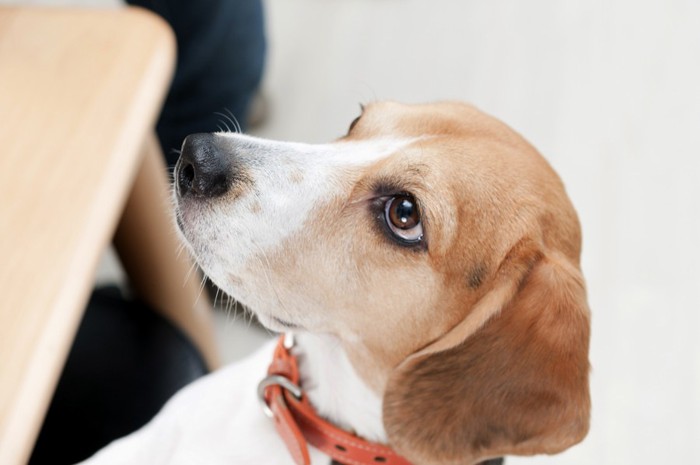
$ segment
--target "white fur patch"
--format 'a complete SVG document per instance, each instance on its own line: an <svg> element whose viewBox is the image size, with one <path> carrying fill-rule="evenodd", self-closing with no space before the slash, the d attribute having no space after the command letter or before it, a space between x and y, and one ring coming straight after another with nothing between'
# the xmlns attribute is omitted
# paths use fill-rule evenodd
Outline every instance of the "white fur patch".
<svg viewBox="0 0 700 465"><path fill-rule="evenodd" d="M296 338L300 349L294 352L299 358L301 382L312 404L323 416L335 424L371 441L386 443L387 439L382 420L382 399L368 387L358 376L337 339L332 336L307 333L301 333Z"/></svg>

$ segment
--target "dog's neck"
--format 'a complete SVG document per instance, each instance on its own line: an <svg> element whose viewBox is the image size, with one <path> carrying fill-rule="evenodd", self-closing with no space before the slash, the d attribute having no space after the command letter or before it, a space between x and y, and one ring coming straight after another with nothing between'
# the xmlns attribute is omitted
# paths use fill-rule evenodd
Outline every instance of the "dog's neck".
<svg viewBox="0 0 700 465"><path fill-rule="evenodd" d="M301 385L310 401L320 415L332 423L346 430L371 441L386 443L386 435L382 420L382 399L365 384L356 373L338 339L329 335L302 333L296 335L296 345L293 353L298 357Z"/></svg>

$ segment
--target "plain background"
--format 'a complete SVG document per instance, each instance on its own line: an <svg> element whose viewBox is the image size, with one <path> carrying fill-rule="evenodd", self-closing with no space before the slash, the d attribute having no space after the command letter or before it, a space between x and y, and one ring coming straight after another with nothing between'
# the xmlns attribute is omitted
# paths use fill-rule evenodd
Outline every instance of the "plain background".
<svg viewBox="0 0 700 465"><path fill-rule="evenodd" d="M558 456L507 460L511 464L620 464L699 463L700 450L700 207L700 3L695 0L636 1L632 0L493 0L266 0L270 52L264 88L271 110L259 135L279 139L321 143L342 135L359 110L357 103L383 99L418 102L446 99L467 100L508 123L532 142L558 170L579 213L584 233L583 268L588 284L593 323L591 354L593 410L591 433L583 443ZM222 345L230 361L241 356L269 336L221 314ZM41 0L22 3L99 6L114 4L114 0ZM106 265L101 276L110 276L110 266Z"/></svg>

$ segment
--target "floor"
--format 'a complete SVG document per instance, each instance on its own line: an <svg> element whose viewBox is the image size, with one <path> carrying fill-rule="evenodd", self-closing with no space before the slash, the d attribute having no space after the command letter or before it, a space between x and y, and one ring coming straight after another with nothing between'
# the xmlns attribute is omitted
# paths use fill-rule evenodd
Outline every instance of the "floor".
<svg viewBox="0 0 700 465"><path fill-rule="evenodd" d="M329 140L342 134L363 100L390 99L411 102L451 99L469 100L519 130L548 158L560 174L579 213L584 231L583 265L593 317L591 358L593 409L591 433L583 443L558 456L511 459L508 464L621 464L696 463L700 454L700 97L700 3L689 0L595 0L564 2L549 0L482 2L462 0L266 0L270 51L265 90L271 106L268 120L258 134L268 137L312 142ZM235 359L269 336L221 313L219 328L227 358ZM42 0L26 3L101 4L102 0Z"/></svg>

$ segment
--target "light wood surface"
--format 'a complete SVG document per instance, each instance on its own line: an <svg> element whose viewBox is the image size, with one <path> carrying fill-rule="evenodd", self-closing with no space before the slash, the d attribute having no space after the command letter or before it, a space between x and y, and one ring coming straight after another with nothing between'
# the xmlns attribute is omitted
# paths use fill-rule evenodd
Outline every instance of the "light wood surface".
<svg viewBox="0 0 700 465"><path fill-rule="evenodd" d="M30 451L86 302L99 254L109 242L139 165L143 141L152 128L170 78L174 56L174 39L164 22L141 10L95 11L44 9L0 8L0 258L0 463L4 465L24 463Z"/></svg>

